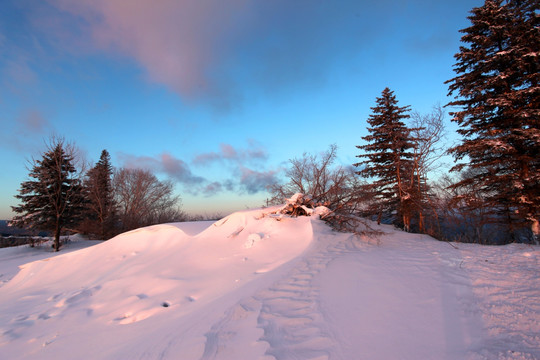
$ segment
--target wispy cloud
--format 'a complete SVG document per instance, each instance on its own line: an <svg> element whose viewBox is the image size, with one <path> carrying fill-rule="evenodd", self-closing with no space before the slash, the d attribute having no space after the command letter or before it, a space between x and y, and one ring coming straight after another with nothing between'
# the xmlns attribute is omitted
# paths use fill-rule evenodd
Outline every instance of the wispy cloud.
<svg viewBox="0 0 540 360"><path fill-rule="evenodd" d="M36 73L30 68L29 61L22 56L18 56L18 58L9 60L4 63L4 75L11 81L17 84L21 83L25 85L31 84L36 82L37 78Z"/></svg>
<svg viewBox="0 0 540 360"><path fill-rule="evenodd" d="M240 194L254 194L266 191L269 185L277 181L278 170L261 170L267 157L266 152L261 148L249 152L240 151L229 145L223 144L220 148L220 152L202 154L195 156L193 164L202 165L217 161L227 161L232 166L227 166L221 169L219 179L210 179L195 174L191 169L188 163L168 153L163 153L154 157L146 156L138 156L121 153L117 155L122 167L131 168L140 168L163 174L181 185L184 191L195 195L212 196L224 192L230 192ZM259 167L256 171L246 165L252 163L254 159L263 161L259 163Z"/></svg>
<svg viewBox="0 0 540 360"><path fill-rule="evenodd" d="M248 193L249 194L253 194L267 190L269 185L273 184L277 182L277 172L273 170L265 171L258 171L243 167L240 170L240 189Z"/></svg>
<svg viewBox="0 0 540 360"><path fill-rule="evenodd" d="M202 190L203 195L207 196L208 197L215 195L223 191L223 185L219 182L215 181L205 186Z"/></svg>
<svg viewBox="0 0 540 360"><path fill-rule="evenodd" d="M28 134L29 133L42 135L49 131L51 127L48 121L39 110L35 109L28 109L22 114L18 117L19 131L22 133Z"/></svg>
<svg viewBox="0 0 540 360"><path fill-rule="evenodd" d="M23 110L13 119L3 119L0 114L0 122L5 121L3 127L3 131L0 131L0 147L9 148L26 153L35 153L47 140L51 135L55 133L54 128L42 111L36 108L28 108Z"/></svg>
<svg viewBox="0 0 540 360"><path fill-rule="evenodd" d="M158 1L140 0L129 1L117 0L49 0L50 4L60 10L59 16L72 15L72 21L63 20L59 23L71 27L62 30L50 25L46 28L59 37L65 37L64 33L77 34L101 51L114 52L134 58L146 71L148 78L152 81L164 84L179 94L185 100L205 100L221 108L230 108L247 94L245 86L238 83L248 80L251 85L266 91L278 91L285 88L309 85L319 82L325 77L328 64L348 51L358 51L358 38L346 36L357 21L348 4L325 2L278 0L228 0L162 0ZM344 41L351 46L342 46Z"/></svg>
<svg viewBox="0 0 540 360"><path fill-rule="evenodd" d="M218 107L229 107L232 95L229 88L216 79L224 76L215 74L220 58L225 52L221 44L227 43L225 38L236 28L237 20L245 12L246 2L239 0L228 1L226 4L219 0L162 0L158 1L138 0L133 1L113 0L50 0L49 2L63 12L62 16L69 14L80 20L78 32L99 50L126 55L135 59L145 70L149 80L166 85L179 94L187 101L204 98L213 102ZM55 28L50 28L56 36L61 36L62 32Z"/></svg>
<svg viewBox="0 0 540 360"><path fill-rule="evenodd" d="M219 162L248 163L255 161L263 161L267 159L268 155L264 149L251 140L247 149L238 149L229 144L224 143L220 144L220 152L209 152L197 155L193 160L193 164L198 165L207 165L215 162Z"/></svg>
<svg viewBox="0 0 540 360"><path fill-rule="evenodd" d="M123 167L130 168L142 168L157 173L162 173L167 175L172 179L183 185L190 186L200 187L208 181L204 178L193 174L187 163L182 160L175 157L168 153L163 153L155 157L143 156L136 156L128 154L119 153L118 156Z"/></svg>
<svg viewBox="0 0 540 360"><path fill-rule="evenodd" d="M205 191L207 194L219 192L223 190L240 193L241 194L246 193L251 195L257 193L266 191L269 185L277 181L277 170L264 170L268 155L265 149L259 144L254 141L248 141L248 148L243 148L233 147L232 145L223 143L219 146L220 150L216 152L209 152L197 155L192 162L195 166L209 166L213 164L227 165L228 170L234 180L228 180L223 183L211 183ZM252 170L255 165L259 170Z"/></svg>

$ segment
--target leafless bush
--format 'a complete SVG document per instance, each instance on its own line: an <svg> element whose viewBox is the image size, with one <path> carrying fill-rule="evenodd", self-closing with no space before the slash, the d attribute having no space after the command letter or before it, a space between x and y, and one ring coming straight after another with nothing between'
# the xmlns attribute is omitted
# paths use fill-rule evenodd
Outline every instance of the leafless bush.
<svg viewBox="0 0 540 360"><path fill-rule="evenodd" d="M6 237L0 236L0 248L19 246L24 245L28 245L32 247L38 246L44 242L48 241L48 238L45 238L37 236L10 236Z"/></svg>
<svg viewBox="0 0 540 360"><path fill-rule="evenodd" d="M127 169L123 168L115 173L113 183L116 203L118 208L121 225L123 231L134 229L139 227L162 223L181 221L185 218L185 214L180 210L180 197L173 194L174 188L172 181L161 181L149 171L138 169Z"/></svg>
<svg viewBox="0 0 540 360"><path fill-rule="evenodd" d="M216 221L221 219L224 218L224 214L217 212L213 213L195 214L185 214L185 218L182 221L190 222L195 221Z"/></svg>
<svg viewBox="0 0 540 360"><path fill-rule="evenodd" d="M359 178L351 167L334 166L336 158L337 146L332 144L328 151L319 156L304 153L302 157L290 160L290 168L286 171L286 175L289 180L286 184L275 184L270 187L272 197L270 203L279 204L296 193L301 193L309 196L315 204L325 206L335 213L344 214L354 214L365 204L366 194L361 188L361 182Z"/></svg>
<svg viewBox="0 0 540 360"><path fill-rule="evenodd" d="M303 215L310 212L305 210L323 206L327 208L328 212L321 214L321 218L338 231L350 232L358 234L373 234L377 232L371 228L366 221L358 216L361 210L365 210L368 205L371 195L352 167L335 166L337 145L331 145L327 151L319 156L304 153L302 157L290 160L290 168L285 172L289 182L282 184L274 184L270 189L272 196L270 203L279 205L297 193L304 194L298 203L288 204L285 210L287 214L294 216Z"/></svg>
<svg viewBox="0 0 540 360"><path fill-rule="evenodd" d="M440 210L443 222L443 228L438 238L451 241L490 244L497 237L498 229L492 225L495 221L492 210L485 203L482 195L482 191L473 184L467 186L453 187L461 178L455 178L445 175L439 181L436 188L439 203L436 207Z"/></svg>
<svg viewBox="0 0 540 360"><path fill-rule="evenodd" d="M383 233L374 229L369 225L367 220L351 213L337 212L333 211L326 207L313 201L311 196L297 193L290 198L286 200L286 204L277 211L277 213L284 214L294 217L301 216L317 216L331 226L336 231L352 233L359 236L364 236L377 237Z"/></svg>

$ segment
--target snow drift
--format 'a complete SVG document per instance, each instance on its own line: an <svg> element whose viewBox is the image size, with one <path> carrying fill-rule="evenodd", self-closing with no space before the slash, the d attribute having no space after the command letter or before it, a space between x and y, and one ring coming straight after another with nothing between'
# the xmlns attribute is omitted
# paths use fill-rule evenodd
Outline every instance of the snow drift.
<svg viewBox="0 0 540 360"><path fill-rule="evenodd" d="M1 289L0 319L2 338L0 345L9 344L9 358L29 356L52 358L64 355L69 348L69 357L84 358L90 353L99 357L126 358L126 342L140 343L138 337L146 343L153 332L161 333L160 327L181 321L182 316L194 313L227 294L233 299L235 291L299 255L313 240L310 218L276 220L259 211L234 213L194 236L189 236L176 224L153 226L132 231L86 249L23 265L19 273ZM123 325L133 325L144 320L138 331Z"/></svg>
<svg viewBox="0 0 540 360"><path fill-rule="evenodd" d="M215 223L169 224L137 229L97 245L22 265L19 272L0 287L0 352L5 359L52 359L83 358L108 359L490 359L534 359L540 357L538 247L515 245L494 248L460 244L456 248L423 235L403 233L387 226L376 228L386 233L377 240L334 232L315 216L295 218L272 214L276 208L235 213ZM0 273L11 277L13 262L0 262ZM0 251L2 261L8 252Z"/></svg>

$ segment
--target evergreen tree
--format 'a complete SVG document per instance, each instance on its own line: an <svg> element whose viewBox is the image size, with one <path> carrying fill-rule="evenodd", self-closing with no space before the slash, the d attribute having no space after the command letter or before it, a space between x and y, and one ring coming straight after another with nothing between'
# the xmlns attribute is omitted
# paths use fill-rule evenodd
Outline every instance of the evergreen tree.
<svg viewBox="0 0 540 360"><path fill-rule="evenodd" d="M475 170L454 186L459 187L474 185L483 195L487 206L497 213L499 221L505 220L511 227L527 223L538 240L540 230L538 224L540 213L540 135L540 59L539 4L537 0L486 0L484 6L472 9L470 18L471 26L461 31L463 45L455 56L457 61L454 67L457 76L447 81L449 85L449 95L455 95L454 100L446 106L455 106L458 110L450 114L461 127L458 131L463 137L462 143L450 150L458 161L468 158L468 163L459 163L452 170L460 170L467 167Z"/></svg>
<svg viewBox="0 0 540 360"><path fill-rule="evenodd" d="M99 160L94 167L89 170L84 183L85 193L87 200L85 213L86 217L84 226L85 230L97 236L103 240L107 239L114 234L115 218L116 218L114 198L112 183L113 168L110 162L110 156L107 150L103 150Z"/></svg>
<svg viewBox="0 0 540 360"><path fill-rule="evenodd" d="M368 144L356 147L366 152L356 157L367 159L353 165L357 167L365 166L356 173L367 178L375 178L374 182L371 184L377 200L378 222L380 223L383 213L390 214L397 211L396 222L408 231L411 223L412 207L412 195L414 178L412 161L413 155L411 150L414 146L409 131L402 120L409 118L409 106L399 107L395 95L388 87L382 91L382 96L376 99L377 106L371 108L373 112L367 120L371 127L368 127L369 135L361 138L369 143Z"/></svg>
<svg viewBox="0 0 540 360"><path fill-rule="evenodd" d="M41 160L34 160L29 176L34 179L21 183L20 193L14 197L21 201L21 205L12 207L13 211L19 215L14 217L12 222L16 226L49 231L54 232L54 249L59 252L60 246L60 234L64 228L75 226L80 220L82 197L82 187L78 177L78 173L73 164L74 160L74 148L70 145L65 145L62 139L53 138Z"/></svg>

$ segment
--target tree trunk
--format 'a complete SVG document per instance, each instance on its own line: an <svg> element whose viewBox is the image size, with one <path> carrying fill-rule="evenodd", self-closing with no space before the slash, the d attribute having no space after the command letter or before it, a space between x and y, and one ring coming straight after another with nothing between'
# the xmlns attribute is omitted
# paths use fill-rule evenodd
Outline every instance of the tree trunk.
<svg viewBox="0 0 540 360"><path fill-rule="evenodd" d="M60 248L60 225L58 221L58 219L55 228L54 248L54 249L57 253L58 252Z"/></svg>
<svg viewBox="0 0 540 360"><path fill-rule="evenodd" d="M404 230L407 232L410 232L410 224L411 220L409 215L408 213L404 213L402 217L404 226Z"/></svg>
<svg viewBox="0 0 540 360"><path fill-rule="evenodd" d="M533 219L531 223L531 229L533 236L533 241L534 241L536 245L540 245L540 224L538 219Z"/></svg>
<svg viewBox="0 0 540 360"><path fill-rule="evenodd" d="M417 157L415 159L415 170L417 183L418 187L417 202L418 217L419 225L418 223L420 233L425 233L424 224L424 216L422 210L422 204L423 196L421 183L421 179ZM411 184L414 184L414 181L411 181Z"/></svg>

